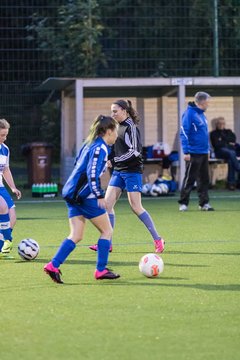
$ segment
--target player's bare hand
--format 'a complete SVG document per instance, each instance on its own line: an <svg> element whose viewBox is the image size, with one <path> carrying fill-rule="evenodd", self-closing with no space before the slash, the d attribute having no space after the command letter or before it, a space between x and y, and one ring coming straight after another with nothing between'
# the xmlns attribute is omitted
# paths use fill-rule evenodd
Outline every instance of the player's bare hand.
<svg viewBox="0 0 240 360"><path fill-rule="evenodd" d="M189 154L184 154L184 160L186 161L190 161L191 157L191 155Z"/></svg>
<svg viewBox="0 0 240 360"><path fill-rule="evenodd" d="M98 206L101 208L106 209L106 201L103 197L102 199L98 199Z"/></svg>
<svg viewBox="0 0 240 360"><path fill-rule="evenodd" d="M22 196L21 191L16 188L12 188L12 191L16 196L18 200L22 197L20 196Z"/></svg>
<svg viewBox="0 0 240 360"><path fill-rule="evenodd" d="M107 161L107 166L108 168L112 168L112 164L110 160Z"/></svg>

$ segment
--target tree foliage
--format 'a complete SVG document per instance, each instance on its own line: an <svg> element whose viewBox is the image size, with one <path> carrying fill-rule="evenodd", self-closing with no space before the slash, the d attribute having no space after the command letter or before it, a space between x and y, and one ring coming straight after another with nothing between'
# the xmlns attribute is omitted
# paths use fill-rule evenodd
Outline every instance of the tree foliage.
<svg viewBox="0 0 240 360"><path fill-rule="evenodd" d="M120 0L113 5L113 0L69 0L57 8L55 17L44 15L34 14L32 18L32 24L28 27L29 39L36 39L40 49L48 55L53 62L58 64L58 74L66 76L112 76L116 77L139 76L196 76L213 75L214 63L214 0L171 0L147 0ZM235 0L220 0L218 4L220 71L224 75L232 75L238 67L240 40L240 3Z"/></svg>
<svg viewBox="0 0 240 360"><path fill-rule="evenodd" d="M59 75L66 76L79 76L83 77L92 76L96 76L98 66L101 64L106 65L106 61L100 41L104 27L101 21L99 4L97 0L89 0L85 1L77 0L69 0L66 4L59 7L56 12L56 18L50 18L47 16L41 16L37 13L33 14L32 19L32 24L28 26L29 35L27 39L31 40L36 39L40 49L49 52L50 59L58 65L59 71Z"/></svg>

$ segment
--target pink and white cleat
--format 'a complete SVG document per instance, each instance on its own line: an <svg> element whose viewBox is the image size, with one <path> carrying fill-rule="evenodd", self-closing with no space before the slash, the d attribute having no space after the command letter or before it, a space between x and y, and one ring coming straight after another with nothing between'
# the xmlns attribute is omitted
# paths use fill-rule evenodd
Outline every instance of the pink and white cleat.
<svg viewBox="0 0 240 360"><path fill-rule="evenodd" d="M165 241L162 239L157 239L159 240L154 240L155 250L156 253L162 253L164 251L165 245Z"/></svg>
<svg viewBox="0 0 240 360"><path fill-rule="evenodd" d="M89 249L94 251L98 251L98 245L97 244L89 246ZM111 244L109 252L112 252L112 246Z"/></svg>
<svg viewBox="0 0 240 360"><path fill-rule="evenodd" d="M53 262L50 262L44 266L44 270L50 277L54 282L58 283L63 284L63 280L62 282L60 275L62 274L60 269L54 267L52 263Z"/></svg>
<svg viewBox="0 0 240 360"><path fill-rule="evenodd" d="M110 280L119 278L120 276L121 275L112 272L107 268L102 271L100 271L96 269L94 275L95 279L97 280L110 279Z"/></svg>

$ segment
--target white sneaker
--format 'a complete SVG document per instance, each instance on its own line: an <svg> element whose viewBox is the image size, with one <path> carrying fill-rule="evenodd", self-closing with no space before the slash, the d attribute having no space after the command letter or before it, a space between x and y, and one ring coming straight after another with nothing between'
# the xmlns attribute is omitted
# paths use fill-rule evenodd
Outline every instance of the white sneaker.
<svg viewBox="0 0 240 360"><path fill-rule="evenodd" d="M204 206L199 206L199 209L203 211L214 211L214 207L213 209L212 206L208 203L206 204L202 205Z"/></svg>
<svg viewBox="0 0 240 360"><path fill-rule="evenodd" d="M183 211L181 212L186 211L188 210L188 209L187 205L183 204L182 203L179 207L179 211Z"/></svg>

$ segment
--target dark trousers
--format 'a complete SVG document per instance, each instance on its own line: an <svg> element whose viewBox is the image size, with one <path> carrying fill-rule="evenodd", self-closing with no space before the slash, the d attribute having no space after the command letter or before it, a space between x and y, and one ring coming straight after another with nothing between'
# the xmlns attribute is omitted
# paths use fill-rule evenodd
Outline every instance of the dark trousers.
<svg viewBox="0 0 240 360"><path fill-rule="evenodd" d="M236 156L236 151L233 149L226 148L222 148L216 151L216 156L220 158L226 159L228 163L228 178L227 180L229 184L235 184L236 180L235 177L235 173L238 172L238 182L240 182L240 164Z"/></svg>
<svg viewBox="0 0 240 360"><path fill-rule="evenodd" d="M208 154L191 154L191 158L190 161L186 162L186 171L181 190L179 204L183 204L187 205L189 204L190 194L194 185L197 181L197 188L199 199L199 205L202 206L209 202L208 190L209 184L209 177L208 158Z"/></svg>

